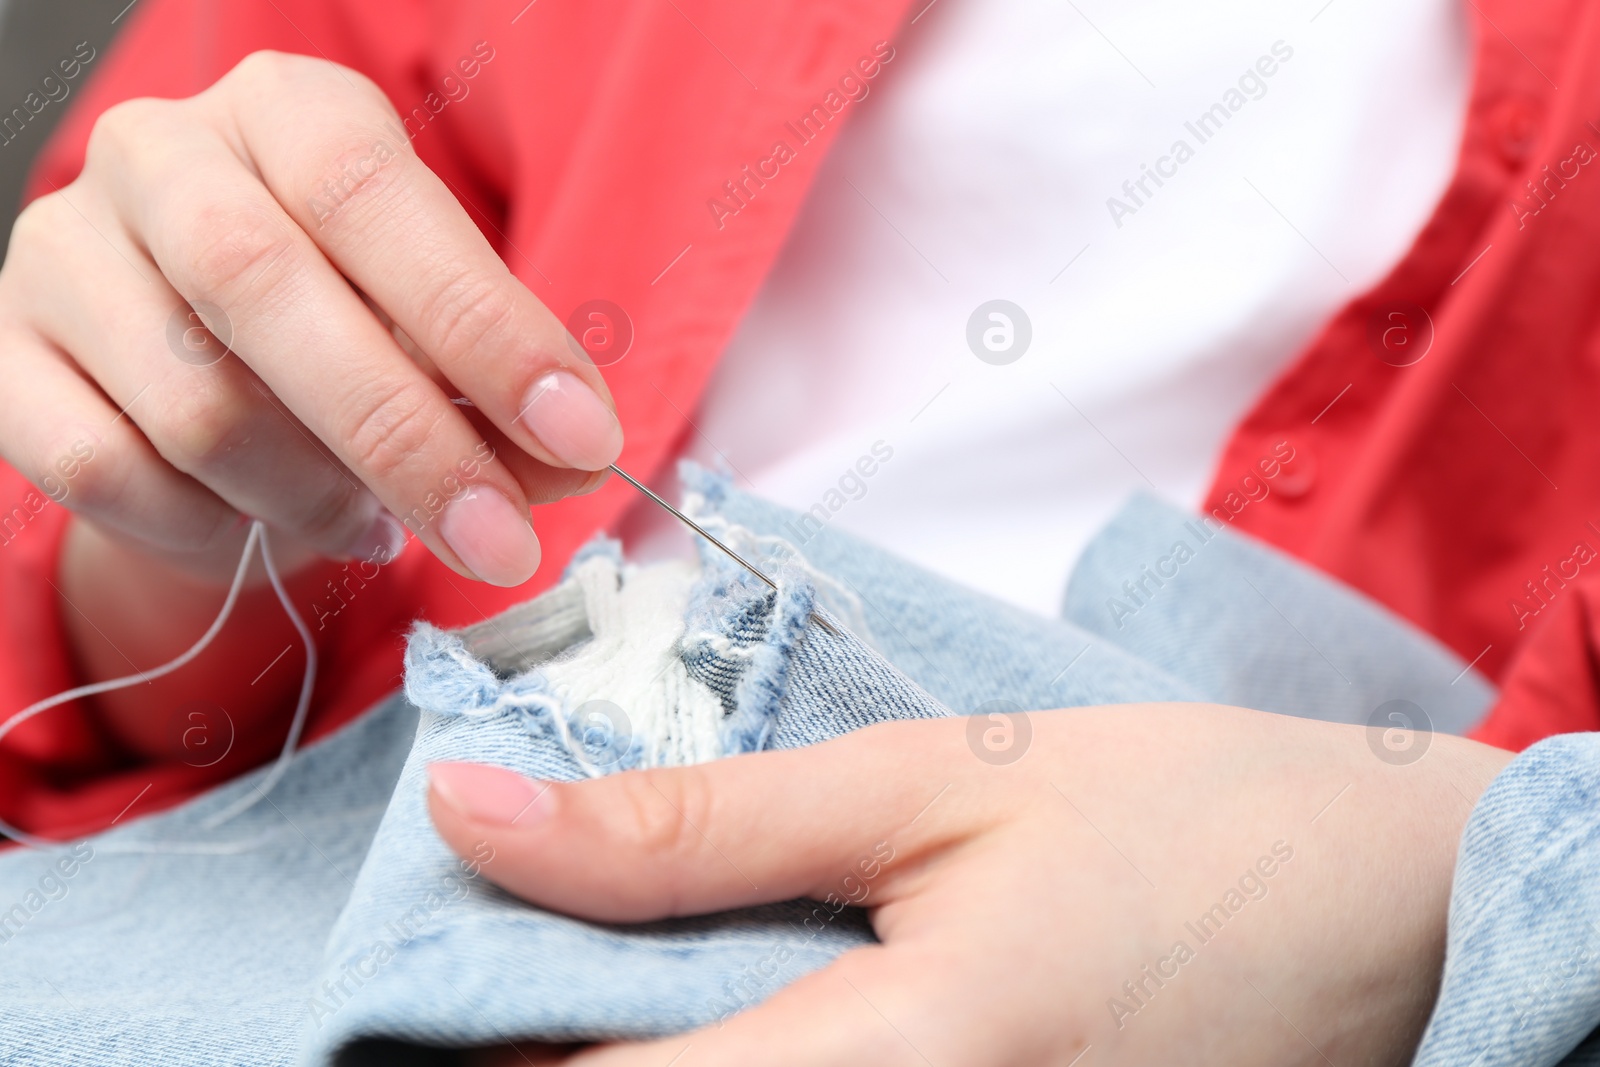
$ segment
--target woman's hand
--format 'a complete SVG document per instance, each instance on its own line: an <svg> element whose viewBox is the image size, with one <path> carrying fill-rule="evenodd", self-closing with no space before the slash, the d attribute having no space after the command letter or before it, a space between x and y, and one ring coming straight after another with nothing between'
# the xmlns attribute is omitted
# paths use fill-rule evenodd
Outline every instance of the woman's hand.
<svg viewBox="0 0 1600 1067"><path fill-rule="evenodd" d="M375 85L355 71L303 56L258 52L193 99L128 101L99 117L78 180L32 203L18 219L0 278L0 456L78 516L62 567L69 622L84 634L80 655L91 678L128 672L124 648L148 667L199 636L188 617L213 614L243 543L243 515L273 526L279 559L391 559L404 544L406 528L462 576L508 586L528 580L540 561L528 506L597 487L623 438L601 375L569 347L563 326L506 268L447 186L415 156L395 110ZM168 610L129 609L155 595ZM133 574L153 562L161 581Z"/></svg>
<svg viewBox="0 0 1600 1067"><path fill-rule="evenodd" d="M646 1044L588 1048L569 1062L586 1065L902 1064L920 1065L1225 1063L1231 1065L1405 1064L1416 1047L1438 988L1457 839L1476 797L1511 756L1455 737L1435 737L1421 760L1401 767L1377 758L1363 729L1208 705L1143 705L1030 714L1031 744L1017 761L999 766L978 758L966 718L879 725L809 749L744 756L688 768L626 773L579 784L534 783L502 770L450 763L434 767L430 805L440 834L464 855L486 841L496 857L482 869L491 880L541 906L602 922L637 922L804 896L863 904L882 943L854 950L717 1027Z"/></svg>

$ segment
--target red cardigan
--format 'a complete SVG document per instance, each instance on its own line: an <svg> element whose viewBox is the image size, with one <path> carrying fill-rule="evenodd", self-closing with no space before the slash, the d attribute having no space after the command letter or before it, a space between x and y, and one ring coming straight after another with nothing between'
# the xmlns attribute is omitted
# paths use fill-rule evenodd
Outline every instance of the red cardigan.
<svg viewBox="0 0 1600 1067"><path fill-rule="evenodd" d="M1392 275L1341 312L1256 404L1228 444L1208 501L1213 513L1357 587L1437 636L1502 686L1502 698L1478 736L1509 748L1600 723L1592 569L1600 544L1599 292L1600 167L1593 167L1600 121L1600 8L1570 0L1476 0L1469 12L1476 34L1475 82L1456 174L1429 224ZM713 364L771 265L847 109L838 90L842 77L872 78L888 49L917 47L909 0L765 0L758 4L646 0L402 0L389 4L303 0L143 0L114 50L93 62L76 101L40 163L32 195L73 179L94 117L125 97L193 95L258 48L322 55L370 74L399 108L418 154L450 184L519 278L563 319L584 302L604 298L626 309L636 332L631 352L606 372L628 435L624 466L655 471L675 452ZM62 707L25 724L0 744L0 816L41 833L70 834L105 825L135 799L142 814L215 784L225 767L127 765L80 708ZM417 615L452 626L496 612L549 584L554 565L511 592L463 582L420 550L390 566L326 626L310 738L348 722L398 683L403 629ZM0 518L27 527L0 546L0 715L73 685L52 578L67 513L0 467ZM546 560L558 561L633 501L625 485L538 510ZM791 131L804 115L821 134L802 146ZM299 671L298 648L271 669Z"/></svg>

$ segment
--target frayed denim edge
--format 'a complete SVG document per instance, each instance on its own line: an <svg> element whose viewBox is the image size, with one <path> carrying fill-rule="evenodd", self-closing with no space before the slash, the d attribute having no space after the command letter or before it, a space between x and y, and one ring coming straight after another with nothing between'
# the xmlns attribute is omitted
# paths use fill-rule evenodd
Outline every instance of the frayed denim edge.
<svg viewBox="0 0 1600 1067"><path fill-rule="evenodd" d="M726 662L738 664L738 677L732 692L731 708L720 729L723 756L752 752L766 747L784 698L795 646L802 637L815 601L814 588L807 582L779 570L773 575L780 588L776 594L730 562L706 559L701 583L694 591L685 617L686 627L682 647L687 660L697 649L706 649Z"/></svg>
<svg viewBox="0 0 1600 1067"><path fill-rule="evenodd" d="M685 649L694 641L709 643L721 654L746 660L733 694L734 709L723 725L723 752L728 755L757 751L768 745L786 690L795 645L802 639L816 602L816 590L801 569L781 565L771 575L780 588L776 594L707 546L701 546L704 572L719 574L720 581L708 581L695 593L686 617ZM684 459L678 466L678 475L687 495L698 496L703 509L716 514L727 504L733 477ZM767 613L767 624L761 642L738 648L727 635L728 623L740 610ZM798 561L804 559L790 547Z"/></svg>
<svg viewBox="0 0 1600 1067"><path fill-rule="evenodd" d="M714 471L690 460L681 460L677 469L680 482L685 492L698 494L713 511L720 511L725 506L732 483L731 474Z"/></svg>
<svg viewBox="0 0 1600 1067"><path fill-rule="evenodd" d="M440 716L484 719L504 712L517 713L525 730L534 737L549 736L559 741L587 770L591 763L584 755L582 741L574 737L558 695L552 692L544 672L536 669L504 681L466 649L460 637L419 620L409 634L405 658L405 695L412 704ZM626 765L635 752L630 751L619 762Z"/></svg>
<svg viewBox="0 0 1600 1067"><path fill-rule="evenodd" d="M726 754L749 752L764 748L770 739L785 693L796 644L802 639L815 601L814 588L806 582L786 583L781 572L776 579L780 584L763 642L755 648L735 690L735 713L724 725L723 749Z"/></svg>

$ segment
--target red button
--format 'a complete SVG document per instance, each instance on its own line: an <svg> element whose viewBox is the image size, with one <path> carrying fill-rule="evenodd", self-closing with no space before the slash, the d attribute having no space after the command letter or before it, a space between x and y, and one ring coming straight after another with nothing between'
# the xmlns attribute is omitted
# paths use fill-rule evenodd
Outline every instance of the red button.
<svg viewBox="0 0 1600 1067"><path fill-rule="evenodd" d="M1541 113L1539 106L1526 98L1512 98L1499 103L1490 112L1487 128L1503 162L1510 168L1516 168L1526 161L1532 153L1537 143Z"/></svg>
<svg viewBox="0 0 1600 1067"><path fill-rule="evenodd" d="M1315 484L1317 467L1315 458L1308 446L1301 441L1287 440L1293 451L1293 457L1287 461L1280 460L1280 469L1277 477L1270 481L1274 494L1286 501L1298 501L1310 493ZM1266 443L1263 454L1277 457L1279 448L1286 439L1279 438Z"/></svg>
<svg viewBox="0 0 1600 1067"><path fill-rule="evenodd" d="M844 26L838 13L823 7L814 7L807 12L808 27L798 28L798 40L792 39L785 50L788 57L789 76L794 86L820 93L830 89L842 74L853 73L851 66L855 57L846 55Z"/></svg>

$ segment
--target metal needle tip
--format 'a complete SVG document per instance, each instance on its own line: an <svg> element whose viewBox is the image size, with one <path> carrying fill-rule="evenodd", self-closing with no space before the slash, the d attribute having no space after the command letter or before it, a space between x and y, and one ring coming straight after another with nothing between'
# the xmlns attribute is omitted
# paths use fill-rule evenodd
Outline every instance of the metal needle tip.
<svg viewBox="0 0 1600 1067"><path fill-rule="evenodd" d="M690 517L613 463L608 468L625 480L717 548L776 592L779 588L774 581L729 546L710 533ZM813 611L808 618L828 633L838 636L838 631L829 623Z"/></svg>

